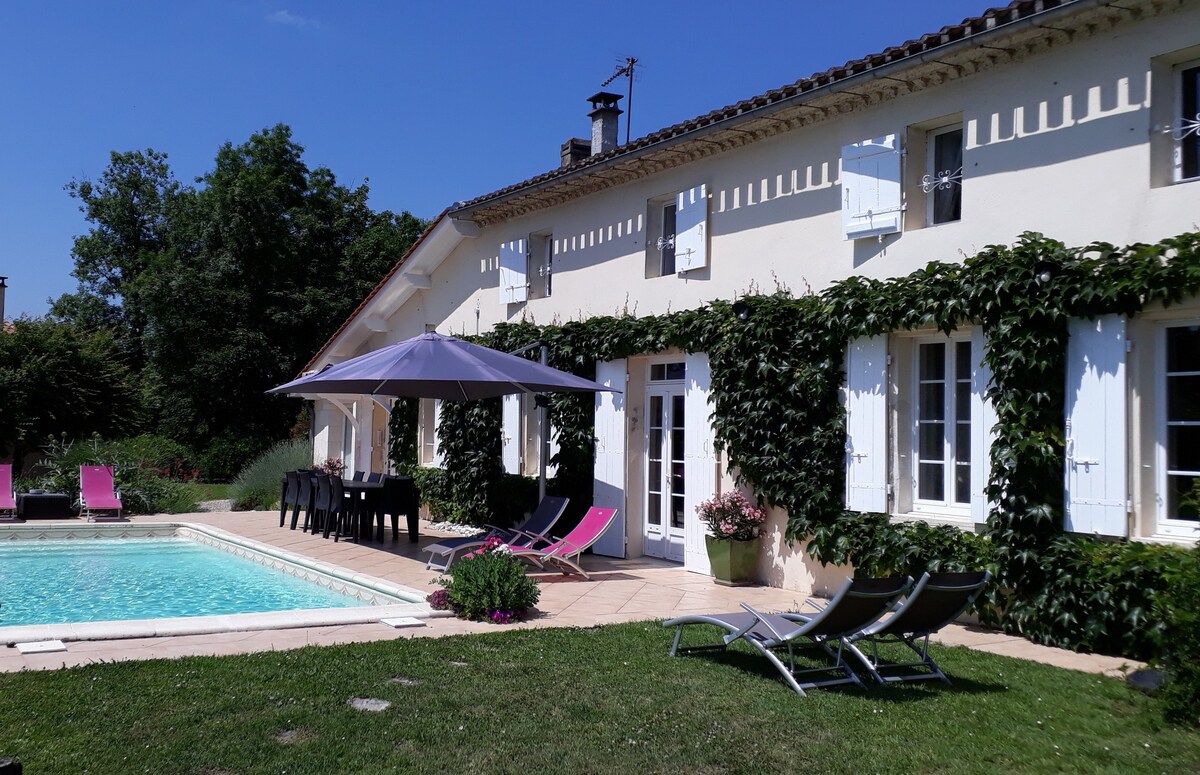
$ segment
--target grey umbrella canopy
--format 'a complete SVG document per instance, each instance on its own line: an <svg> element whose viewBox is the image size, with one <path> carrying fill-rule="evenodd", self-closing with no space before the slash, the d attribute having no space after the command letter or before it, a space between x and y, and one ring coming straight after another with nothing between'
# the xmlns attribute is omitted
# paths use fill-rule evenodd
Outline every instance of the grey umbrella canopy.
<svg viewBox="0 0 1200 775"><path fill-rule="evenodd" d="M298 394L313 393L367 395L426 398L456 401L482 399L522 393L619 391L595 382L516 356L431 332L374 351L268 390L271 394Z"/></svg>

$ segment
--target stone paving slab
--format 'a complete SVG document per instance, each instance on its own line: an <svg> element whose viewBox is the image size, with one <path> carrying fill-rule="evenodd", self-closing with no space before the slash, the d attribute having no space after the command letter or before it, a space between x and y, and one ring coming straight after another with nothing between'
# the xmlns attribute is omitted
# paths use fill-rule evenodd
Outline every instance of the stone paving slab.
<svg viewBox="0 0 1200 775"><path fill-rule="evenodd" d="M284 650L309 646L489 632L504 628L581 627L642 620L657 622L681 613L737 611L742 600L766 611L795 610L808 595L803 591L763 587L724 588L675 564L647 558L625 560L588 556L583 563L592 580L547 571L533 574L542 584L543 593L537 617L514 625L499 625L448 618L430 619L425 627L398 630L376 623L100 641L71 641L66 652L20 655L15 649L0 649L0 672L59 668L92 663L204 655L225 655ZM278 527L278 512L211 512L185 515L134 518L134 522L190 522L213 526L246 538L418 590L434 591L439 573L425 569L426 554L419 549L447 535L422 524L420 543L410 543L403 531L398 541L358 544L328 540L301 531ZM1033 644L1020 638L972 625L953 625L942 629L935 641L1086 672L1116 676L1144 665L1133 660L1072 652ZM664 649L670 642L664 630Z"/></svg>

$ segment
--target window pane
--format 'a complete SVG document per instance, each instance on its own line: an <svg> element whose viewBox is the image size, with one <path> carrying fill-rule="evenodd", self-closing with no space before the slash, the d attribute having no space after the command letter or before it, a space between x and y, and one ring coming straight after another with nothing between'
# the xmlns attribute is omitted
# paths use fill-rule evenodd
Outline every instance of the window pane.
<svg viewBox="0 0 1200 775"><path fill-rule="evenodd" d="M684 424L684 395L674 395L672 398L672 428L683 428Z"/></svg>
<svg viewBox="0 0 1200 775"><path fill-rule="evenodd" d="M955 383L955 419L963 421L970 421L971 384L969 381L960 381Z"/></svg>
<svg viewBox="0 0 1200 775"><path fill-rule="evenodd" d="M663 448L663 432L658 429L651 429L649 436L649 458L652 460L661 460L663 455L662 446Z"/></svg>
<svg viewBox="0 0 1200 775"><path fill-rule="evenodd" d="M1200 476L1167 476L1167 509L1166 516L1170 519L1180 519L1200 521Z"/></svg>
<svg viewBox="0 0 1200 775"><path fill-rule="evenodd" d="M959 463L970 463L971 459L971 427L969 423L958 423L955 427L956 436L955 441L954 458Z"/></svg>
<svg viewBox="0 0 1200 775"><path fill-rule="evenodd" d="M961 504L970 504L970 465L955 465L955 502Z"/></svg>
<svg viewBox="0 0 1200 775"><path fill-rule="evenodd" d="M1200 376L1175 376L1167 378L1167 418L1171 421L1189 420L1194 421L1200 420Z"/></svg>
<svg viewBox="0 0 1200 775"><path fill-rule="evenodd" d="M662 251L661 270L663 275L675 274L675 254L674 241L676 229L676 205L672 203L663 207L663 224L662 229L663 239L672 241L669 245L665 245Z"/></svg>
<svg viewBox="0 0 1200 775"><path fill-rule="evenodd" d="M684 527L684 498L681 496L673 496L671 499L671 527L681 529Z"/></svg>
<svg viewBox="0 0 1200 775"><path fill-rule="evenodd" d="M918 456L922 460L942 461L945 455L944 447L945 429L943 423L920 423L919 428L919 445Z"/></svg>
<svg viewBox="0 0 1200 775"><path fill-rule="evenodd" d="M944 465L935 463L920 463L919 468L919 490L918 497L923 500L944 501Z"/></svg>
<svg viewBox="0 0 1200 775"><path fill-rule="evenodd" d="M969 382L972 373L971 350L971 345L970 341L961 341L955 343L955 378L958 380L965 380Z"/></svg>
<svg viewBox="0 0 1200 775"><path fill-rule="evenodd" d="M928 420L941 421L945 419L945 385L941 383L928 383L920 385L919 399L920 403L918 419L924 421Z"/></svg>
<svg viewBox="0 0 1200 775"><path fill-rule="evenodd" d="M1195 120L1200 112L1200 66L1182 71L1180 116L1186 120ZM1193 132L1180 141L1182 161L1182 177L1187 178L1200 176L1200 134Z"/></svg>
<svg viewBox="0 0 1200 775"><path fill-rule="evenodd" d="M1169 470L1183 472L1195 472L1200 473L1200 426L1170 426L1167 430L1167 466Z"/></svg>
<svg viewBox="0 0 1200 775"><path fill-rule="evenodd" d="M665 369L666 379L671 380L684 380L686 373L685 363L681 362L665 363Z"/></svg>
<svg viewBox="0 0 1200 775"><path fill-rule="evenodd" d="M661 504L661 496L652 495L649 499L648 503L647 520L651 525L662 525Z"/></svg>
<svg viewBox="0 0 1200 775"><path fill-rule="evenodd" d="M932 380L945 380L945 345L940 343L921 344L919 358L919 379L923 381Z"/></svg>
<svg viewBox="0 0 1200 775"><path fill-rule="evenodd" d="M652 364L650 368L650 381L661 381L665 379L665 370L666 368L664 364ZM661 403L661 397L653 397L656 399Z"/></svg>
<svg viewBox="0 0 1200 775"><path fill-rule="evenodd" d="M651 396L650 403L650 415L648 419L651 427L662 427L663 423L663 396Z"/></svg>
<svg viewBox="0 0 1200 775"><path fill-rule="evenodd" d="M681 428L671 431L672 448L671 453L671 459L674 461L682 461L684 458L684 432Z"/></svg>
<svg viewBox="0 0 1200 775"><path fill-rule="evenodd" d="M651 461L648 467L648 490L656 492L660 491L662 478L662 463L657 461Z"/></svg>
<svg viewBox="0 0 1200 775"><path fill-rule="evenodd" d="M932 174L938 177L951 177L956 180L945 187L939 186L933 190L933 224L961 220L961 194L962 150L963 134L961 128L934 136L933 166Z"/></svg>
<svg viewBox="0 0 1200 775"><path fill-rule="evenodd" d="M1200 372L1200 326L1181 326L1166 328L1167 344L1167 371L1172 373L1179 372Z"/></svg>
<svg viewBox="0 0 1200 775"><path fill-rule="evenodd" d="M685 477L684 473L685 469L683 463L677 462L671 466L672 473L671 480L671 492L676 495L682 495L685 491Z"/></svg>

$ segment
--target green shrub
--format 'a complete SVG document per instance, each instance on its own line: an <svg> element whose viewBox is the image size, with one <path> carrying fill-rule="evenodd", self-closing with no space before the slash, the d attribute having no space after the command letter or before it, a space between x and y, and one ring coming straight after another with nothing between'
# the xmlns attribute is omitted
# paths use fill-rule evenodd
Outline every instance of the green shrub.
<svg viewBox="0 0 1200 775"><path fill-rule="evenodd" d="M185 445L161 436L146 434L115 442L132 457L156 469L161 476L180 481L189 481L198 477L198 469L194 466L192 453Z"/></svg>
<svg viewBox="0 0 1200 775"><path fill-rule="evenodd" d="M85 441L71 442L61 439L47 444L46 455L38 465L39 473L34 479L41 488L70 495L74 501L78 500L80 487L79 470L81 465L107 465L113 467L115 484L120 491L124 512L136 514L167 513L184 513L196 510L196 503L191 490L183 482L166 479L156 464L141 458L142 443L135 440L106 441L95 437Z"/></svg>
<svg viewBox="0 0 1200 775"><path fill-rule="evenodd" d="M230 482L258 455L271 446L269 441L254 437L235 437L228 435L222 435L212 440L199 458L199 469L201 480L209 482Z"/></svg>
<svg viewBox="0 0 1200 775"><path fill-rule="evenodd" d="M467 523L466 514L456 505L449 479L444 469L420 467L414 467L409 471L420 493L422 505L426 507L432 520L459 523Z"/></svg>
<svg viewBox="0 0 1200 775"><path fill-rule="evenodd" d="M493 516L489 523L504 527L521 522L525 514L536 508L538 500L538 482L536 478L504 473L496 485L492 507Z"/></svg>
<svg viewBox="0 0 1200 775"><path fill-rule="evenodd" d="M1162 691L1165 716L1172 721L1200 725L1200 547L1192 549L1175 568L1167 572L1167 586L1155 599L1154 610L1155 618L1163 623L1160 662L1171 678Z"/></svg>
<svg viewBox="0 0 1200 775"><path fill-rule="evenodd" d="M231 494L235 510L270 510L278 505L283 475L287 471L311 467L312 461L311 445L306 441L289 440L277 443L246 465L240 472L233 483Z"/></svg>
<svg viewBox="0 0 1200 775"><path fill-rule="evenodd" d="M450 607L462 618L507 623L522 616L537 603L540 593L537 583L527 576L522 563L500 546L498 540L492 539L487 546L463 557L445 572L451 578L438 580L448 593Z"/></svg>

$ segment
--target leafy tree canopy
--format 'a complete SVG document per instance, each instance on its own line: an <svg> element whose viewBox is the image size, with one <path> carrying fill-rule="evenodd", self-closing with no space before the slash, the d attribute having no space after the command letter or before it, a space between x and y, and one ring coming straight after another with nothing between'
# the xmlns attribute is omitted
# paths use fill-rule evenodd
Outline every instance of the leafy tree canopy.
<svg viewBox="0 0 1200 775"><path fill-rule="evenodd" d="M294 399L264 396L266 388L291 378L417 238L427 224L409 213L375 212L368 206L368 184L350 188L339 184L331 169L307 166L288 126L276 125L237 145L227 142L218 150L212 169L189 186L176 182L165 155L152 150L114 154L99 181L73 181L67 187L92 227L73 246L79 290L55 301L52 315L91 329L111 330L141 374L144 401L155 430L200 449L217 436L271 440L285 437L298 409Z"/></svg>

